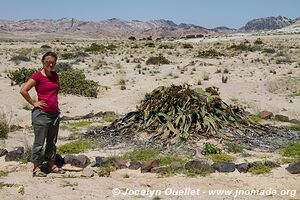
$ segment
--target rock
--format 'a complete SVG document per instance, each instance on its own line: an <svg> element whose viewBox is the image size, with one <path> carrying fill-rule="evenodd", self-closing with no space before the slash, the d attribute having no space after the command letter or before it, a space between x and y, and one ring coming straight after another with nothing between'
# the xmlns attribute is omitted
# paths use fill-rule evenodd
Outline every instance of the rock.
<svg viewBox="0 0 300 200"><path fill-rule="evenodd" d="M67 164L62 167L63 169L63 170L71 172L79 172L83 171L83 168L72 166L71 164Z"/></svg>
<svg viewBox="0 0 300 200"><path fill-rule="evenodd" d="M121 158L116 158L112 159L112 161L114 165L117 169L122 169L127 168L127 161L125 159Z"/></svg>
<svg viewBox="0 0 300 200"><path fill-rule="evenodd" d="M249 168L256 166L260 166L265 164L261 161L255 161L251 163L249 163Z"/></svg>
<svg viewBox="0 0 300 200"><path fill-rule="evenodd" d="M149 160L151 161L147 161L142 164L141 169L141 173L143 173L150 172L152 168L160 166L159 165L159 160Z"/></svg>
<svg viewBox="0 0 300 200"><path fill-rule="evenodd" d="M82 174L83 177L93 177L94 175L94 170L92 168L88 167L87 167L83 169Z"/></svg>
<svg viewBox="0 0 300 200"><path fill-rule="evenodd" d="M219 172L234 172L235 170L235 165L234 163L226 162L220 162L222 163L218 163L213 165L214 169L218 171Z"/></svg>
<svg viewBox="0 0 300 200"><path fill-rule="evenodd" d="M139 161L133 160L129 162L131 163L130 164L128 168L130 169L134 169L135 170L139 169L142 165Z"/></svg>
<svg viewBox="0 0 300 200"><path fill-rule="evenodd" d="M95 161L92 162L90 166L93 167L98 167L102 165L103 163L104 165L104 159L103 161L102 157L98 156L96 158L95 156Z"/></svg>
<svg viewBox="0 0 300 200"><path fill-rule="evenodd" d="M1 157L7 154L8 153L7 149L3 148L0 148L0 157Z"/></svg>
<svg viewBox="0 0 300 200"><path fill-rule="evenodd" d="M66 164L72 164L72 161L76 159L76 156L74 155L66 155L64 158L65 165Z"/></svg>
<svg viewBox="0 0 300 200"><path fill-rule="evenodd" d="M74 166L84 168L90 164L90 160L87 156L80 154L82 155L78 155L76 160L72 162L72 166L73 164Z"/></svg>
<svg viewBox="0 0 300 200"><path fill-rule="evenodd" d="M271 119L273 117L273 113L265 110L263 111L258 114L262 119Z"/></svg>
<svg viewBox="0 0 300 200"><path fill-rule="evenodd" d="M211 173L215 172L215 169L207 163L205 161L197 160L190 160L192 161L188 161L185 165L185 169L195 169L203 171L206 171Z"/></svg>
<svg viewBox="0 0 300 200"><path fill-rule="evenodd" d="M241 173L247 173L249 169L249 164L247 163L243 163L235 165L235 168Z"/></svg>
<svg viewBox="0 0 300 200"><path fill-rule="evenodd" d="M272 161L267 160L267 162L266 160L264 164L269 167L272 168L280 167L280 165L279 164Z"/></svg>
<svg viewBox="0 0 300 200"><path fill-rule="evenodd" d="M152 173L161 173L165 171L166 168L167 170L168 166L157 166L159 167L154 167L149 171Z"/></svg>
<svg viewBox="0 0 300 200"><path fill-rule="evenodd" d="M77 155L79 156L71 155L66 155L64 158L64 162L67 164L71 164L73 166L84 168L90 164L90 160L87 156L83 155Z"/></svg>
<svg viewBox="0 0 300 200"><path fill-rule="evenodd" d="M300 124L300 121L296 119L292 119L288 121L291 123L298 124Z"/></svg>
<svg viewBox="0 0 300 200"><path fill-rule="evenodd" d="M5 157L5 161L17 161L23 157L24 153L24 147L18 147L16 150L8 152Z"/></svg>
<svg viewBox="0 0 300 200"><path fill-rule="evenodd" d="M287 168L286 169L289 173L294 174L299 174L300 172L300 161L298 162L289 164Z"/></svg>
<svg viewBox="0 0 300 200"><path fill-rule="evenodd" d="M275 116L275 120L283 122L289 122L289 120L288 116L277 114Z"/></svg>
<svg viewBox="0 0 300 200"><path fill-rule="evenodd" d="M174 169L183 169L184 167L184 165L178 161L173 161L170 165L171 168Z"/></svg>

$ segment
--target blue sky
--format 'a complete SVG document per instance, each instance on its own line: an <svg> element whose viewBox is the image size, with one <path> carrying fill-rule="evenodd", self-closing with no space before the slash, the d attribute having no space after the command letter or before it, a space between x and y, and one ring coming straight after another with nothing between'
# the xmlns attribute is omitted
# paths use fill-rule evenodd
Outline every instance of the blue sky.
<svg viewBox="0 0 300 200"><path fill-rule="evenodd" d="M46 1L38 0L0 0L0 19L12 19L16 20L23 19L34 19L38 18L47 19L58 19L64 17L72 17L80 20L91 21L98 21L113 18L118 18L126 20L138 20L145 21L155 19L168 19L173 21L177 24L182 23L190 23L210 28L218 26L226 26L232 28L239 28L251 19L270 16L285 16L293 19L300 16L300 0L204 0L114 0L50 0Z"/></svg>

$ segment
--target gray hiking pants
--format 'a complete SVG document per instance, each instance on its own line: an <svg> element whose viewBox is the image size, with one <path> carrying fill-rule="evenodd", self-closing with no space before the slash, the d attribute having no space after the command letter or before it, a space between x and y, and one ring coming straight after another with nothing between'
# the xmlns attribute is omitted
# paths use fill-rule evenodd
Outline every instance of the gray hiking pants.
<svg viewBox="0 0 300 200"><path fill-rule="evenodd" d="M49 113L41 111L37 108L32 109L32 122L35 138L34 136L34 141L31 154L31 162L36 163L40 163L42 162L41 153L45 142L46 140L45 155L44 160L47 161L55 161L56 153L56 145L59 127L59 113Z"/></svg>

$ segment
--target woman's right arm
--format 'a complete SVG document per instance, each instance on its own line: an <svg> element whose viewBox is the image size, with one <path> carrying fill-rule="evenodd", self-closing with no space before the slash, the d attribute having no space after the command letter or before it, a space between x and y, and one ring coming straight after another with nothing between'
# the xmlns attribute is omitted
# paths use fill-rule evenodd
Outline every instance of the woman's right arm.
<svg viewBox="0 0 300 200"><path fill-rule="evenodd" d="M32 87L36 85L35 79L34 81L31 77L21 88L20 91L21 94L28 103L35 107L36 107L42 108L44 106L44 102L42 101L34 101L31 97L29 93L29 91Z"/></svg>

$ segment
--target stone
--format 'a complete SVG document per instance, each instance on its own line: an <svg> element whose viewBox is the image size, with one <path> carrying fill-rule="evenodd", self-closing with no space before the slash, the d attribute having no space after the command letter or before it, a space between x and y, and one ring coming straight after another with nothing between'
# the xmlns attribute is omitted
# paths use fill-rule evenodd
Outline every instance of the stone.
<svg viewBox="0 0 300 200"><path fill-rule="evenodd" d="M273 113L265 110L263 111L258 114L262 119L271 119L273 117Z"/></svg>
<svg viewBox="0 0 300 200"><path fill-rule="evenodd" d="M289 122L289 120L288 116L283 115L279 114L276 114L275 116L275 120L283 122Z"/></svg>
<svg viewBox="0 0 300 200"><path fill-rule="evenodd" d="M235 164L230 162L220 162L222 163L218 163L213 165L214 169L218 171L219 172L234 172L235 170Z"/></svg>
<svg viewBox="0 0 300 200"><path fill-rule="evenodd" d="M1 157L7 154L8 153L7 149L3 148L0 148L0 157Z"/></svg>
<svg viewBox="0 0 300 200"><path fill-rule="evenodd" d="M125 159L121 158L116 158L112 159L112 161L114 165L117 169L122 169L127 168L127 161Z"/></svg>
<svg viewBox="0 0 300 200"><path fill-rule="evenodd" d="M200 160L191 160L186 163L184 167L186 168L184 169L195 169L203 171L206 171L211 173L215 172L215 169L210 165L204 161Z"/></svg>
<svg viewBox="0 0 300 200"><path fill-rule="evenodd" d="M11 151L7 153L6 152L5 161L17 161L23 157L24 153L24 147L19 147L15 150Z"/></svg>
<svg viewBox="0 0 300 200"><path fill-rule="evenodd" d="M289 173L294 174L299 174L300 172L300 161L298 162L289 164L287 168L286 169Z"/></svg>
<svg viewBox="0 0 300 200"><path fill-rule="evenodd" d="M272 161L266 160L264 164L269 167L272 168L280 167L280 165L279 164Z"/></svg>
<svg viewBox="0 0 300 200"><path fill-rule="evenodd" d="M102 157L98 156L96 156L95 159L96 160L92 162L90 166L93 167L98 167L104 164L104 161Z"/></svg>
<svg viewBox="0 0 300 200"><path fill-rule="evenodd" d="M178 161L173 161L170 165L171 168L174 169L183 169L184 167L184 165Z"/></svg>
<svg viewBox="0 0 300 200"><path fill-rule="evenodd" d="M84 168L90 164L90 160L87 156L83 155L76 155L78 156L72 155L66 155L64 158L64 162L67 164L71 164L72 166L81 167L79 168Z"/></svg>
<svg viewBox="0 0 300 200"><path fill-rule="evenodd" d="M88 167L87 167L83 169L82 174L83 177L93 177L94 175L94 170L92 168Z"/></svg>
<svg viewBox="0 0 300 200"><path fill-rule="evenodd" d="M128 168L131 169L135 170L139 169L142 165L139 161L133 160L132 161L131 160Z"/></svg>
<svg viewBox="0 0 300 200"><path fill-rule="evenodd" d="M159 165L159 160L149 160L151 161L147 161L142 164L141 169L141 173L143 173L150 172L152 168L160 166Z"/></svg>
<svg viewBox="0 0 300 200"><path fill-rule="evenodd" d="M60 155L58 154L56 154L55 161L55 165L57 165L60 169L65 163L64 158Z"/></svg>
<svg viewBox="0 0 300 200"><path fill-rule="evenodd" d="M235 168L241 173L247 173L249 169L249 164L247 163L243 163L235 165Z"/></svg>

